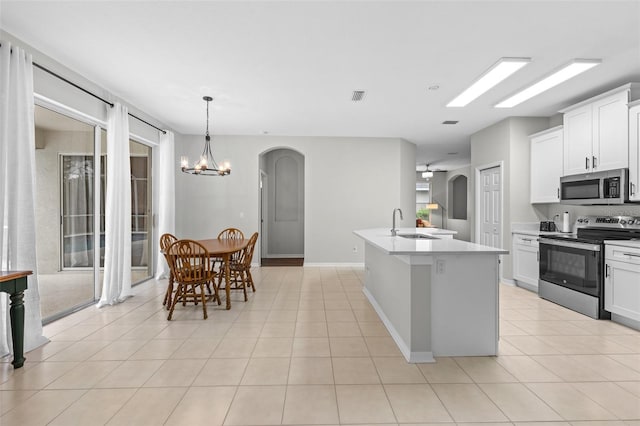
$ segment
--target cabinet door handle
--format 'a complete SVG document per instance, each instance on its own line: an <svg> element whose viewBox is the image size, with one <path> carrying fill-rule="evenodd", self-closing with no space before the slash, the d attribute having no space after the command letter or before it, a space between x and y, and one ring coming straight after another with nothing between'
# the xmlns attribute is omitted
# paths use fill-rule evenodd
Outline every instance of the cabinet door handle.
<svg viewBox="0 0 640 426"><path fill-rule="evenodd" d="M560 188L557 188L557 198L560 199Z"/></svg>
<svg viewBox="0 0 640 426"><path fill-rule="evenodd" d="M621 253L625 256L638 257L640 258L640 254L630 253Z"/></svg>
<svg viewBox="0 0 640 426"><path fill-rule="evenodd" d="M540 253L538 250L537 255L537 260L539 263L540 259Z"/></svg>
<svg viewBox="0 0 640 426"><path fill-rule="evenodd" d="M588 170L589 168L589 158L587 157L585 157L585 169Z"/></svg>
<svg viewBox="0 0 640 426"><path fill-rule="evenodd" d="M635 184L630 182L630 194L631 196L635 195Z"/></svg>
<svg viewBox="0 0 640 426"><path fill-rule="evenodd" d="M605 278L608 277L609 277L610 273L610 268L609 264L606 264L605 267Z"/></svg>
<svg viewBox="0 0 640 426"><path fill-rule="evenodd" d="M592 166L594 169L597 168L597 158L594 156L592 156Z"/></svg>

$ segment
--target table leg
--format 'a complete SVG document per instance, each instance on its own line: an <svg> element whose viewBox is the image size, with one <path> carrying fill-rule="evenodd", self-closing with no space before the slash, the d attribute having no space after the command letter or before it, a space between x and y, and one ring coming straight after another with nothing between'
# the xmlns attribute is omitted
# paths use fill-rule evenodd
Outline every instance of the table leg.
<svg viewBox="0 0 640 426"><path fill-rule="evenodd" d="M11 303L10 308L10 317L14 357L12 364L16 369L22 367L25 361L23 354L24 349L24 345L23 341L24 337L24 314L23 291L19 291L10 295L10 299Z"/></svg>
<svg viewBox="0 0 640 426"><path fill-rule="evenodd" d="M226 309L229 310L231 308L230 295L230 254L226 253L228 254L224 254L223 258L225 267L224 268L225 279L226 283L225 283L226 305Z"/></svg>

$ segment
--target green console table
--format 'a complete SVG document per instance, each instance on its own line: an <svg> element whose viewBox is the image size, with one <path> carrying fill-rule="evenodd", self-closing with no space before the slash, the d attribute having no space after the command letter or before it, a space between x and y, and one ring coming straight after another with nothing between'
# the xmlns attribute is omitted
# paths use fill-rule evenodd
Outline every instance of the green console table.
<svg viewBox="0 0 640 426"><path fill-rule="evenodd" d="M12 363L15 369L22 367L25 361L24 354L24 311L23 294L27 287L27 276L32 274L32 271L0 271L0 291L9 293L11 302L10 307L10 315L12 338L14 357Z"/></svg>

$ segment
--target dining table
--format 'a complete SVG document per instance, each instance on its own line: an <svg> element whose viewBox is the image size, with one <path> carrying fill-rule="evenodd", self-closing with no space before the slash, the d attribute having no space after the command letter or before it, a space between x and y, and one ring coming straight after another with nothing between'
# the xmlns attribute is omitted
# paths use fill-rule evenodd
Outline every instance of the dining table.
<svg viewBox="0 0 640 426"><path fill-rule="evenodd" d="M223 274L225 282L226 308L228 311L231 307L230 294L230 260L233 254L241 251L246 248L249 242L249 239L215 239L209 239L197 240L197 242L203 245L208 250L210 257L217 257L222 259L223 270L219 272Z"/></svg>

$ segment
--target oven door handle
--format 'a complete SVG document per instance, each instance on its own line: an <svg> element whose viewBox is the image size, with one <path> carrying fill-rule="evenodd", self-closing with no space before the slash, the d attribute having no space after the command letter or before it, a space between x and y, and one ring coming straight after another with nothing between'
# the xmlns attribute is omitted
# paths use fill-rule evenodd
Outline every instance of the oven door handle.
<svg viewBox="0 0 640 426"><path fill-rule="evenodd" d="M548 245L581 249L589 251L598 252L602 250L599 244L579 243L581 242L563 241L544 238L540 238L539 243Z"/></svg>

